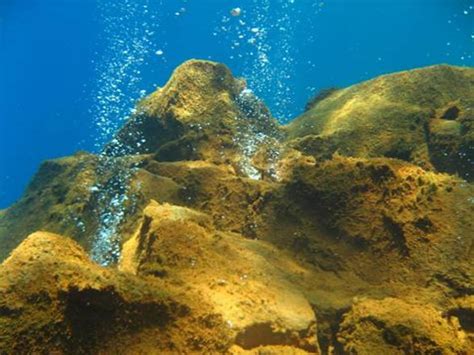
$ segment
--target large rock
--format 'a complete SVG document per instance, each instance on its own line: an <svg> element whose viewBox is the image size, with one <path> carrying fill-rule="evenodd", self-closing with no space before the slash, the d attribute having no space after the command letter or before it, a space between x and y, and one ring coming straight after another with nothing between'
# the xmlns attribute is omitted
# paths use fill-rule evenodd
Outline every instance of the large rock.
<svg viewBox="0 0 474 355"><path fill-rule="evenodd" d="M120 274L116 271L102 268L91 262L83 250L72 240L56 235L39 232L28 237L0 267L0 347L3 352L11 354L49 353L64 354L72 353L83 354L95 353L100 350L105 350L109 353L126 351L128 347L143 341L142 348L169 350L173 341L166 328L177 319L190 313L188 308L172 299L157 282L140 279L131 275ZM151 348L149 338L152 334L156 337Z"/></svg>
<svg viewBox="0 0 474 355"><path fill-rule="evenodd" d="M426 254L434 245L441 246L444 251L451 250L461 261L468 257L468 249L463 256L461 248L455 246L467 242L466 237L474 234L474 223L460 219L460 215L468 216L472 211L470 198L474 193L472 186L465 184L462 180L446 174L428 172L416 166L399 160L382 158L365 159L336 156L333 159L319 163L296 164L288 188L293 196L323 221L325 225L358 249L370 248L379 253L386 254L393 250L401 256L415 258L421 253L420 262L427 261Z"/></svg>
<svg viewBox="0 0 474 355"><path fill-rule="evenodd" d="M344 155L363 157L385 156L410 161L424 168L435 168L440 171L459 174L462 178L470 180L474 179L474 132L473 128L474 114L474 69L441 65L382 76L372 80L343 89L330 92L312 105L310 109L287 126L288 136L293 146L306 152L322 158L328 158L336 151Z"/></svg>
<svg viewBox="0 0 474 355"><path fill-rule="evenodd" d="M338 338L343 352L353 354L468 354L470 350L466 335L460 328L458 320L454 317L444 318L435 307L417 304L410 304L396 298L388 298L381 300L364 300L354 304L350 312L345 315L338 333Z"/></svg>
<svg viewBox="0 0 474 355"><path fill-rule="evenodd" d="M112 158L83 153L72 156L44 162L19 201L0 214L0 260L2 260L31 233L40 230L44 230L72 237L89 252L93 249L101 233L105 233L127 235L128 231L135 228L135 224L145 203L143 199L155 198L159 200L174 201L176 188L170 181L156 177L136 168L144 158L139 156L129 156ZM115 244L121 244L118 239ZM121 218L114 218L120 214Z"/></svg>
<svg viewBox="0 0 474 355"><path fill-rule="evenodd" d="M275 143L280 134L277 124L264 104L247 89L243 80L235 79L228 68L222 64L206 61L191 60L177 68L167 84L147 97L138 105L136 113L106 149L107 154L118 155L137 153L156 153L159 160L169 161L190 160L207 160L232 164L248 173L251 157L255 154L262 143Z"/></svg>
<svg viewBox="0 0 474 355"><path fill-rule="evenodd" d="M81 153L74 156L44 162L19 201L4 212L0 217L0 260L2 260L30 234L38 230L47 230L52 232L75 236L76 240L85 246L88 242L88 236L94 233L97 223L93 213L94 205L94 187L97 182L96 170L98 163L98 158L89 154Z"/></svg>
<svg viewBox="0 0 474 355"><path fill-rule="evenodd" d="M186 208L153 202L145 209L143 221L135 236L125 244L120 267L121 270L140 275L151 275L175 283L186 285L188 291L213 306L214 312L224 319L229 329L234 333L236 345L247 350L262 346L285 345L311 352L319 352L318 348L315 315L302 290L290 281L292 277L290 271L281 268L287 261L283 256L270 259L263 257L273 249L264 243L242 239L240 236L220 232L214 229L211 218L203 213Z"/></svg>

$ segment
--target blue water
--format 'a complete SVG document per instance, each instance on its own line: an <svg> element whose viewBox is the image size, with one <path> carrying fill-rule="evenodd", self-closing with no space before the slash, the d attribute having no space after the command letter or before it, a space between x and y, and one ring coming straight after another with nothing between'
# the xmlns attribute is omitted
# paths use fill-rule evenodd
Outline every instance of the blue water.
<svg viewBox="0 0 474 355"><path fill-rule="evenodd" d="M198 58L220 61L230 66L235 75L248 77L251 88L266 101L275 115L284 123L301 113L308 98L320 89L332 86L346 86L385 73L440 63L473 66L474 0L232 0L0 0L0 208L6 207L17 200L42 160L73 154L77 149L96 151L125 120L135 100L165 83L174 68L187 59ZM242 10L240 16L231 16L230 11L237 7Z"/></svg>

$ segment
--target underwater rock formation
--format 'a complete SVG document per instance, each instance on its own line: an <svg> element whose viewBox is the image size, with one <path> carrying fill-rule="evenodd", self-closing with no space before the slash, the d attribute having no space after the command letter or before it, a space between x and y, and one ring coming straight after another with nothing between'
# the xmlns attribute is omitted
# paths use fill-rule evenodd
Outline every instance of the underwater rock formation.
<svg viewBox="0 0 474 355"><path fill-rule="evenodd" d="M319 158L329 158L336 150L339 154L366 158L381 156L390 157L412 162L426 169L435 169L442 172L455 173L471 182L474 178L474 170L472 158L474 154L474 132L473 128L474 116L474 71L470 68L440 65L387 75L343 89L332 91L310 106L309 110L289 124L287 128L291 145Z"/></svg>
<svg viewBox="0 0 474 355"><path fill-rule="evenodd" d="M292 274L283 268L287 260L281 257L265 258L263 255L277 252L272 246L262 242L249 240L235 234L222 232L213 227L211 218L205 214L188 208L166 204L161 205L154 201L145 208L143 220L136 234L124 244L124 251L119 269L137 275L151 275L168 282L187 285L187 292L203 302L212 305L214 312L224 319L227 327L236 334L235 343L244 349L249 349L270 345L288 345L314 352L318 350L316 339L316 319L310 304L299 290L293 288L289 280Z"/></svg>
<svg viewBox="0 0 474 355"><path fill-rule="evenodd" d="M86 153L45 162L18 203L0 213L0 323L0 349L6 353L114 353L266 353L270 354L435 353L467 354L474 346L474 285L472 135L473 69L437 66L388 75L345 89L330 90L312 100L306 112L287 126L278 126L266 106L221 64L192 60L178 67L167 84L141 101L133 115L100 156Z"/></svg>
<svg viewBox="0 0 474 355"><path fill-rule="evenodd" d="M108 146L106 150L109 154L118 155L144 153L154 153L159 161L206 160L239 166L238 161L247 155L241 149L252 149L253 141L257 135L262 135L262 139L268 140L267 144L281 135L277 124L264 104L257 99L250 90L246 89L246 81L234 78L226 66L214 62L191 60L177 68L167 84L141 101L136 109L136 113Z"/></svg>

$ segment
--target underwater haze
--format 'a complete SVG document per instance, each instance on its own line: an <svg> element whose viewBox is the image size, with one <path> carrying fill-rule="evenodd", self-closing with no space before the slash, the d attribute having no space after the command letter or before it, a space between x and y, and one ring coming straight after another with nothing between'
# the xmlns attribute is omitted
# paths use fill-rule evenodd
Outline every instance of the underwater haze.
<svg viewBox="0 0 474 355"><path fill-rule="evenodd" d="M78 150L97 151L123 123L138 98L164 84L174 68L187 59L195 58L219 61L229 66L235 75L246 77L252 90L267 103L273 114L282 122L287 122L303 111L307 100L322 88L342 87L386 73L439 63L446 63L463 66L473 65L473 2L468 0L249 0L245 1L197 0L0 0L0 207L7 207L18 198L41 161L70 154ZM232 16L231 11L236 8L242 9L239 16Z"/></svg>

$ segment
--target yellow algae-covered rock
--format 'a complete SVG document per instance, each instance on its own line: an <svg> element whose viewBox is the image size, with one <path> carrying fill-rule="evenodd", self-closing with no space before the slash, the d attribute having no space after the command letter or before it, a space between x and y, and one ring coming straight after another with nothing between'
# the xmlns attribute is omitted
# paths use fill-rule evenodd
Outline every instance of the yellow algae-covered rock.
<svg viewBox="0 0 474 355"><path fill-rule="evenodd" d="M455 354L468 354L470 346L463 331L459 329L459 324L456 318L443 318L440 312L430 305L410 304L396 298L387 298L382 300L363 300L355 304L350 311L344 317L338 333L338 340L344 353L371 354Z"/></svg>
<svg viewBox="0 0 474 355"><path fill-rule="evenodd" d="M121 275L115 271L102 268L91 262L81 247L70 239L49 233L39 232L31 235L5 260L0 269L0 348L7 353L91 353L118 336L129 337L143 328L160 328L172 321L179 309L186 309L170 299L158 284L144 281L130 275Z"/></svg>
<svg viewBox="0 0 474 355"><path fill-rule="evenodd" d="M425 168L434 166L437 170L458 174L463 178L472 180L474 176L472 161L474 154L473 142L474 76L474 69L444 65L440 65L387 75L343 89L330 92L312 105L310 109L287 126L288 137L292 146L319 157L328 158L336 151L344 155L363 157L383 156L397 158L413 162Z"/></svg>
<svg viewBox="0 0 474 355"><path fill-rule="evenodd" d="M163 282L157 278L145 278L118 271L112 268L104 268L92 262L78 244L68 238L44 232L38 232L29 236L0 267L0 350L9 354L51 353L58 354L77 354L194 353L198 352L221 353L231 346L232 332L221 317L206 303L206 299L197 294L190 296L180 288Z"/></svg>
<svg viewBox="0 0 474 355"><path fill-rule="evenodd" d="M81 153L73 156L44 162L19 201L4 212L0 217L0 260L2 260L25 238L30 234L38 230L45 230L72 235L85 246L88 242L87 238L93 231L96 226L96 222L92 212L92 203L95 185L97 180L96 169L99 159L91 154Z"/></svg>
<svg viewBox="0 0 474 355"><path fill-rule="evenodd" d="M457 298L453 300L451 305L448 310L445 314L449 316L453 316L457 318L462 328L467 334L472 344L474 344L474 295L471 293L470 295L462 297Z"/></svg>
<svg viewBox="0 0 474 355"><path fill-rule="evenodd" d="M254 222L258 217L257 211L262 204L264 197L273 189L274 184L266 181L250 179L238 175L232 167L227 165L218 165L203 161L181 162L164 162L148 161L142 168L156 175L170 178L180 186L178 193L180 200L177 204L184 205L208 213L217 229L238 233L250 238L256 238L259 233Z"/></svg>
<svg viewBox="0 0 474 355"><path fill-rule="evenodd" d="M314 354L314 352L309 352L302 349L296 348L289 346L267 345L269 346L260 346L254 349L246 350L238 346L234 346L229 349L229 354L234 355L297 355Z"/></svg>
<svg viewBox="0 0 474 355"><path fill-rule="evenodd" d="M273 262L264 258L265 253L271 252L271 247L262 242L246 240L237 235L228 234L217 231L213 228L211 219L206 215L187 208L152 202L145 210L142 224L134 237L125 244L120 269L140 275L151 275L162 279L167 282L180 284L196 297L211 305L214 313L220 316L235 336L234 342L245 350L270 345L286 345L312 352L318 352L315 314L300 288L291 284L291 274L280 269L283 262L278 256Z"/></svg>
<svg viewBox="0 0 474 355"><path fill-rule="evenodd" d="M142 201L154 198L159 200L174 201L176 197L176 187L172 181L151 175L137 169L137 165L146 157L134 156L107 158L81 152L72 156L47 161L43 163L30 183L20 200L0 214L0 260L2 260L31 233L42 230L69 236L90 252L101 224L104 212L110 211L113 200L118 196L125 197L119 208L125 214L116 229L126 237L129 225L133 226L138 218L136 206L141 207Z"/></svg>
<svg viewBox="0 0 474 355"><path fill-rule="evenodd" d="M441 280L446 272L472 285L473 266L471 262L470 247L474 233L474 224L468 219L474 210L470 199L474 192L472 186L453 176L425 171L417 166L399 160L382 158L365 159L336 156L331 160L313 164L299 164L294 167L292 178L288 186L290 195L304 207L306 211L330 230L330 234L352 246L352 255L369 250L372 254L373 263L377 263L376 255L384 257L394 267L393 272L400 272L399 264L416 272L417 277L430 275ZM366 278L377 271L367 270Z"/></svg>
<svg viewBox="0 0 474 355"><path fill-rule="evenodd" d="M106 150L109 154L116 155L140 152L156 152L158 159L167 161L186 160L207 160L237 164L241 156L252 155L260 144L257 134L272 140L279 136L279 129L264 104L245 88L245 82L234 78L229 70L225 65L208 61L189 60L176 69L167 84L141 101L137 108L137 112L117 135ZM255 145L249 152L250 145Z"/></svg>

